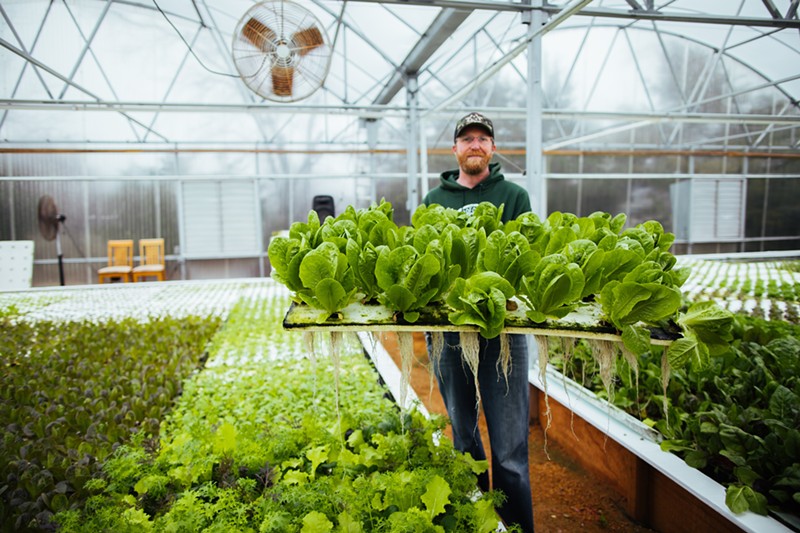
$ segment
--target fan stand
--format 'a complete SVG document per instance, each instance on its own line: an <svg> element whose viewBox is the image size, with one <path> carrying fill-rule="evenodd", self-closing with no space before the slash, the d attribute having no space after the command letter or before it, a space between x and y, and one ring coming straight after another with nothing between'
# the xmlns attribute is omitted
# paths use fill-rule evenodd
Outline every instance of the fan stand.
<svg viewBox="0 0 800 533"><path fill-rule="evenodd" d="M57 222L56 239L55 237L59 272L59 277L60 285L64 287L65 283L63 261L63 256L61 244L61 226L66 219L66 216L60 213L57 217Z"/></svg>

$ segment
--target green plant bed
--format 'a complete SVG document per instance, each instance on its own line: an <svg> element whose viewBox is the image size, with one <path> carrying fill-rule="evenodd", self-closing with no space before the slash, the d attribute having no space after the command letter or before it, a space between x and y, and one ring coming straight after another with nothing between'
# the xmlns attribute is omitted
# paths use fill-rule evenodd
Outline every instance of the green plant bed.
<svg viewBox="0 0 800 533"><path fill-rule="evenodd" d="M622 357L616 360L616 378L611 388L604 385L598 375L597 366L590 348L581 341L573 347L557 343L550 343L550 349L561 355L551 357L551 363L572 379L659 431L663 438L661 449L678 454L691 466L698 468L726 488L726 503L733 512L753 511L762 514L770 513L797 526L800 515L800 364L800 327L783 322L772 322L736 314L733 341L729 350L711 357L705 367L692 366L672 371L666 393L669 406L665 417L661 359L658 347L640 358L637 375Z"/></svg>
<svg viewBox="0 0 800 533"><path fill-rule="evenodd" d="M0 365L0 432L0 521L3 531L17 531L48 526L52 513L81 505L89 495L84 484L99 472L103 461L134 435L158 435L160 421L181 392L183 380L201 364L206 345L221 323L219 318L183 317L179 319L164 317L147 321L129 319L102 321L27 321L9 305L0 316Z"/></svg>
<svg viewBox="0 0 800 533"><path fill-rule="evenodd" d="M206 368L185 382L182 398L164 423L158 440L141 439L119 449L87 487L93 494L85 506L58 514L61 531L260 531L264 532L387 531L494 531L499 523L494 510L500 494L476 494L477 474L487 468L486 462L477 462L453 449L452 444L440 436L443 419L428 420L416 411L401 412L379 383L379 377L354 336L326 335L307 336L283 330L280 319L289 302L288 291L281 290L263 300L242 301L231 313L224 329L215 337Z"/></svg>

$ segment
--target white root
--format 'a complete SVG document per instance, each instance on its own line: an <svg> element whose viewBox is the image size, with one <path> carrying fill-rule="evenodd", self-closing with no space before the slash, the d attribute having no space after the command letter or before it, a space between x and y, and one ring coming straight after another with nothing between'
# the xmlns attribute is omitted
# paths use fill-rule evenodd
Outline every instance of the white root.
<svg viewBox="0 0 800 533"><path fill-rule="evenodd" d="M608 396L608 402L613 404L614 382L614 370L617 347L614 342L605 340L591 340L590 343L592 347L592 355L598 364L600 377Z"/></svg>
<svg viewBox="0 0 800 533"><path fill-rule="evenodd" d="M481 397L478 377L480 340L479 342L479 332L461 332L460 336L462 352L462 356L473 374L476 392L476 409L480 409Z"/></svg>
<svg viewBox="0 0 800 533"><path fill-rule="evenodd" d="M313 364L316 364L316 355L314 341L314 333L311 331L303 331L303 340L305 344L308 355Z"/></svg>
<svg viewBox="0 0 800 533"><path fill-rule="evenodd" d="M371 342L372 353L375 354L377 349L377 347L380 341L379 336L379 334L375 332L370 332L369 334L370 344Z"/></svg>
<svg viewBox="0 0 800 533"><path fill-rule="evenodd" d="M552 422L552 414L549 403L549 397L547 389L546 370L549 360L549 344L548 337L543 335L536 335L534 338L537 345L539 372L539 376L542 383L545 395L545 400L546 410L545 414L547 419L547 423L545 427L545 439L546 437L546 432L549 428Z"/></svg>
<svg viewBox="0 0 800 533"><path fill-rule="evenodd" d="M616 343L606 340L592 340L588 342L592 348L592 355L598 364L600 377L608 396L607 403L607 407L609 414L607 421L610 425L610 414L613 402L615 367L615 361L618 349ZM604 447L608 439L610 430L607 428L604 439Z"/></svg>
<svg viewBox="0 0 800 533"><path fill-rule="evenodd" d="M639 409L639 400L638 402L639 394L639 359L636 354L627 349L623 343L621 347L622 354L625 360L633 371L634 372L635 384L636 397L637 405L637 412Z"/></svg>
<svg viewBox="0 0 800 533"><path fill-rule="evenodd" d="M406 402L414 356L413 349L413 334L410 332L397 332L398 343L401 359L401 387L399 400L401 411L404 413L406 409Z"/></svg>
<svg viewBox="0 0 800 533"><path fill-rule="evenodd" d="M439 368L439 364L444 347L444 334L440 331L430 332L431 346L431 353L430 355L432 368Z"/></svg>
<svg viewBox="0 0 800 533"><path fill-rule="evenodd" d="M567 385L567 377L566 373L568 369L574 353L574 349L577 341L574 338L562 337L561 341L563 357L562 378L567 401L571 404L571 400L569 396L569 388ZM570 409L570 429L576 440L580 440L574 429L574 421L575 415L574 410Z"/></svg>
<svg viewBox="0 0 800 533"><path fill-rule="evenodd" d="M668 399L667 392L670 376L670 371L671 371L667 355L667 350L664 350L661 363L661 380L663 395L663 405L664 417L667 427L669 427L668 412Z"/></svg>
<svg viewBox="0 0 800 533"><path fill-rule="evenodd" d="M633 370L637 385L638 386L639 371L638 356L629 350L622 344L622 353L625 360Z"/></svg>
<svg viewBox="0 0 800 533"><path fill-rule="evenodd" d="M339 434L343 436L341 425L340 398L340 384L341 354L340 352L343 341L343 333L334 331L330 333L329 339L330 343L330 351L334 367L334 385L337 418L339 429Z"/></svg>
<svg viewBox="0 0 800 533"><path fill-rule="evenodd" d="M510 339L507 333L500 333L500 350L498 360L496 364L498 375L498 381L500 377L501 372L506 382L506 393L508 393L509 388L508 377L511 367Z"/></svg>
<svg viewBox="0 0 800 533"><path fill-rule="evenodd" d="M431 345L429 357L429 364L428 368L429 372L429 400L432 398L433 394L435 379L435 369L438 369L444 347L444 334L440 331L428 332L430 337Z"/></svg>
<svg viewBox="0 0 800 533"><path fill-rule="evenodd" d="M545 401L545 412L546 422L543 433L544 439L544 452L548 459L550 459L548 448L547 432L552 423L552 413L549 401L549 397L547 389L546 374L546 368L549 361L549 344L548 337L543 335L535 335L534 337L537 347L539 370L539 376L543 386L544 397Z"/></svg>

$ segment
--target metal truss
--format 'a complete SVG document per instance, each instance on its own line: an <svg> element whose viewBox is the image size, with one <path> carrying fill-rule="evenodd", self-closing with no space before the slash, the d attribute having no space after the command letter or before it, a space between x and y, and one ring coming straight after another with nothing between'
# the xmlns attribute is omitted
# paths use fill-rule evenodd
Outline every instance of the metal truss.
<svg viewBox="0 0 800 533"><path fill-rule="evenodd" d="M486 0L349 0L345 2L310 1L330 18L337 40L334 53L342 66L331 74L339 83L324 87L325 102L279 104L267 102L251 93L231 75L231 82L241 99L233 102L186 102L173 99L174 90L194 59L192 50L203 38L213 43L223 64L214 68L229 74L235 71L228 49L225 27L238 13L225 12L222 4L206 0L193 1L190 11L164 0L163 18L180 27L185 44L180 61L156 101L123 100L94 47L97 35L114 7L136 8L154 13L162 8L156 3L116 0L103 0L93 24L80 23L70 0L46 3L33 38L24 39L18 30L19 21L11 18L0 0L0 13L9 30L0 36L0 49L25 61L8 93L0 98L0 133L9 143L15 140L2 132L9 113L28 111L110 112L125 118L132 136L119 142L191 144L168 133L162 122L175 113L238 113L251 115L261 136L256 141L265 145L280 142L281 134L297 115L346 116L362 125L375 121L406 122L406 131L414 132L398 143L412 152L428 142L417 137L426 122L449 119L464 108L475 89L496 83L496 75L504 69L513 71L524 84L532 72L521 69L515 59L532 51L532 44L548 32L567 26L574 31L583 31L584 43L592 31L614 28L616 32L602 62L612 63L615 46L630 55L647 109L628 113L593 109L590 105L603 72L597 71L583 102L565 107L555 96L528 94L542 102L540 116L531 117L531 108L496 108L496 116L554 122L559 134L542 142L541 149L602 145L608 135L655 126L663 147L684 147L685 124L700 123L741 126L745 132L731 132L730 140L756 147L767 141L771 133L797 130L799 103L792 89L800 78L800 70L775 80L756 66L736 57L736 50L754 41L776 42L778 46L793 46L777 34L800 29L797 0L791 0L782 12L772 0L738 0L736 13L705 13L672 0L627 0L614 2L571 0L558 4L535 0L518 3ZM456 43L456 47L488 39L497 58L465 83L456 86L436 69L459 52L447 50L459 29L476 16L490 18L498 13L516 16L531 29L510 42L482 29ZM374 4L389 9L415 5L436 11L428 26L418 31L418 39L401 61L363 28L370 21L358 20L353 5ZM641 55L632 39L633 32L651 32L659 43L672 85L680 92L681 105L665 109L656 104L642 64L650 59ZM48 64L48 52L40 49L43 33L57 7L64 10L83 43L70 66ZM681 39L709 50L699 76L690 83L679 75L689 67L669 54L665 40ZM667 27L668 22L729 27L723 43L708 44ZM741 97L774 88L776 105L773 114L753 113L739 108ZM349 60L349 46L367 46L379 56L386 66L379 72ZM90 63L104 79L103 86L84 86L77 74ZM763 81L742 87L729 70L732 64L749 70ZM46 98L31 98L20 92L33 73ZM445 88L448 95L437 100L421 98L432 84ZM704 109L714 102L726 106L725 112L709 112ZM333 131L321 142L336 144L341 133ZM754 30L746 39L732 30L743 26ZM206 143L223 146L227 141L209 135ZM349 81L356 75L370 81L359 87ZM792 141L776 150L797 148L797 133ZM722 90L710 91L723 72ZM566 87L574 74L571 68L561 84ZM795 51L800 49L800 34L796 34ZM615 125L591 126L613 120ZM585 50L583 42L573 61ZM529 24L537 16L542 24ZM717 144L724 136L709 141ZM740 13L746 5L749 15Z"/></svg>

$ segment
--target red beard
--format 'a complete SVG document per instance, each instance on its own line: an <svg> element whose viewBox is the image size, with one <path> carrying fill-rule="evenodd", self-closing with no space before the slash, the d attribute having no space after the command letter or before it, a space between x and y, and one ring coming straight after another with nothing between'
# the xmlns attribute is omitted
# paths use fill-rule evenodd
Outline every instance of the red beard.
<svg viewBox="0 0 800 533"><path fill-rule="evenodd" d="M457 160L461 169L468 175L478 175L484 172L487 168L492 157L491 153L487 154L479 151L473 151L461 154L457 154Z"/></svg>

